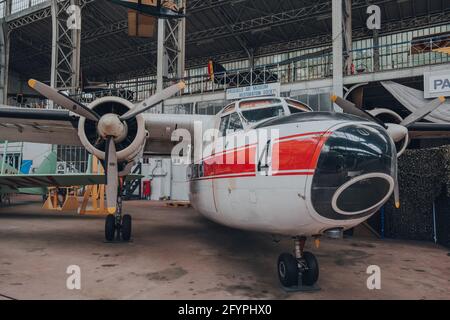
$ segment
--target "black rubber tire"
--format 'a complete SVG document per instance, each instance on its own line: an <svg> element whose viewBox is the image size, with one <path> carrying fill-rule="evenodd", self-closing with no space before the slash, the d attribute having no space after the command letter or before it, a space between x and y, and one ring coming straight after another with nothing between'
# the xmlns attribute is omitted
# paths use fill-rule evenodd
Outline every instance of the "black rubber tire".
<svg viewBox="0 0 450 320"><path fill-rule="evenodd" d="M128 241L131 239L132 227L132 219L130 215L127 214L123 216L122 220L121 233L123 242L124 241Z"/></svg>
<svg viewBox="0 0 450 320"><path fill-rule="evenodd" d="M292 254L286 253L282 253L278 259L278 273L279 279L282 285L286 287L290 287L298 285L298 278L299 274L298 263L296 259Z"/></svg>
<svg viewBox="0 0 450 320"><path fill-rule="evenodd" d="M106 216L105 223L105 237L106 241L114 241L116 228L115 216L111 214L110 214Z"/></svg>
<svg viewBox="0 0 450 320"><path fill-rule="evenodd" d="M303 254L303 258L306 262L308 269L302 273L302 281L304 285L312 286L316 283L319 277L319 265L317 260L315 256L310 252L304 252Z"/></svg>

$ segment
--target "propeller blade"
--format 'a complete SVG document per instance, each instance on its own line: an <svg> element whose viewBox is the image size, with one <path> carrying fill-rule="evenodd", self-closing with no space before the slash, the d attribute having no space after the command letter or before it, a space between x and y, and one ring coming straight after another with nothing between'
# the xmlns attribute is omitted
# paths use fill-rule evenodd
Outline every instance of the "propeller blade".
<svg viewBox="0 0 450 320"><path fill-rule="evenodd" d="M116 148L114 140L112 137L108 137L107 146L105 154L106 170L106 178L107 182L106 189L106 197L107 209L110 214L114 214L117 209L118 181L118 169Z"/></svg>
<svg viewBox="0 0 450 320"><path fill-rule="evenodd" d="M402 121L400 124L406 127L416 122L421 120L440 106L444 103L446 99L444 97L440 97L433 100L427 104L422 108L417 109Z"/></svg>
<svg viewBox="0 0 450 320"><path fill-rule="evenodd" d="M132 109L120 117L120 120L124 121L134 117L143 112L158 104L174 95L178 92L185 88L185 82L180 82L167 88L160 92L155 94L153 96L137 105Z"/></svg>
<svg viewBox="0 0 450 320"><path fill-rule="evenodd" d="M398 171L396 170L394 179L394 198L395 206L398 210L400 207L400 201L399 188L398 175Z"/></svg>
<svg viewBox="0 0 450 320"><path fill-rule="evenodd" d="M361 109L357 108L355 104L349 101L335 95L334 94L331 98L332 102L336 104L343 109L344 112L350 114L364 118L370 121L375 122L381 125L386 129L386 125L381 121L376 118L369 113Z"/></svg>
<svg viewBox="0 0 450 320"><path fill-rule="evenodd" d="M97 121L100 119L99 115L95 112L84 105L59 92L55 89L43 83L33 79L28 80L28 85L42 95L51 100L58 105L77 114L90 120Z"/></svg>

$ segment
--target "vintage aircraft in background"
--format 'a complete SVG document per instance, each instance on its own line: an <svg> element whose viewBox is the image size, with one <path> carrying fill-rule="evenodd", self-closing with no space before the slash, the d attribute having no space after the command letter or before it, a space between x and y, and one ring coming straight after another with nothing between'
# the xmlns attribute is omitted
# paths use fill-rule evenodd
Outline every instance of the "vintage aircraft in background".
<svg viewBox="0 0 450 320"><path fill-rule="evenodd" d="M307 236L317 238L322 235L336 236L366 220L380 208L393 193L398 206L397 157L400 153L394 145L409 138L411 125L427 116L444 102L443 97L429 102L398 123L387 123L341 98L333 96L333 101L343 109L344 113L314 112L305 104L288 98L268 97L245 99L228 104L217 116L154 114L142 113L183 89L184 83L178 83L136 105L119 97L106 97L98 99L86 106L36 80L30 80L29 85L41 94L67 110L25 110L17 108L0 113L1 124L0 139L81 146L104 161L107 175L107 203L111 214L106 217L105 238L111 241L117 232L125 240L129 239L131 228L131 215L123 215L119 190L132 165L142 154L143 150L170 155L173 148L179 142L177 128L194 134L196 122L202 124L203 130L215 128L211 141L203 141L196 147L202 149L202 156L190 168L190 197L193 207L204 216L221 224L231 227L294 237L295 254L282 253L277 261L279 278L283 286L312 285L317 281L319 273L318 262L312 253L303 250ZM425 128L421 134L425 135L429 128Z"/></svg>
<svg viewBox="0 0 450 320"><path fill-rule="evenodd" d="M432 100L424 98L424 92L413 88L408 87L392 81L381 81L382 86L396 98L405 108L411 112L416 112L423 105L428 103ZM432 123L436 124L440 123L443 124L447 124L450 120L450 101L445 101L441 107L433 111L427 115L424 119Z"/></svg>
<svg viewBox="0 0 450 320"><path fill-rule="evenodd" d="M110 2L124 7L147 15L152 16L159 18L166 19L179 19L185 17L184 8L178 8L174 2L166 0L127 0L107 0Z"/></svg>

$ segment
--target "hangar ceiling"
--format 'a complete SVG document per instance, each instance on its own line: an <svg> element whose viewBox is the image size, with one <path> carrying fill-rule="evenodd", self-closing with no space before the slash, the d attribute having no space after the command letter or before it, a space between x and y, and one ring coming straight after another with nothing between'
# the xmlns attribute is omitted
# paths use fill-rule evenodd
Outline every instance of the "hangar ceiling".
<svg viewBox="0 0 450 320"><path fill-rule="evenodd" d="M186 54L188 67L206 65L208 58L213 57L220 61L233 60L248 57L249 53L260 55L322 45L331 41L331 0L187 0L187 21ZM156 72L156 38L139 38L129 37L127 33L127 10L103 0L88 1L83 11L81 58L82 71L89 79L102 80L124 79L133 75L148 75ZM353 38L369 37L365 25L367 17L366 10L368 4L377 4L381 7L383 20L381 33L387 33L430 25L444 24L450 22L450 0L381 0L377 1L353 0ZM43 12L40 20L15 25L11 33L11 47L10 68L25 77L34 77L44 80L50 79L51 35L51 18Z"/></svg>

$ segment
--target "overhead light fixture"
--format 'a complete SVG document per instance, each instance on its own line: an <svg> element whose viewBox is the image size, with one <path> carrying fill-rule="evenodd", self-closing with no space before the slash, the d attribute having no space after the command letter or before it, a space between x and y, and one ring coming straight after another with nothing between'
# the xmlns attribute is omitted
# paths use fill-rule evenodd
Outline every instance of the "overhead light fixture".
<svg viewBox="0 0 450 320"><path fill-rule="evenodd" d="M316 16L318 17L316 19L319 21L331 19L331 14L325 14L323 15Z"/></svg>
<svg viewBox="0 0 450 320"><path fill-rule="evenodd" d="M254 34L266 31L271 31L272 27L271 26L267 26L267 27L258 28L258 29L251 30L251 34Z"/></svg>
<svg viewBox="0 0 450 320"><path fill-rule="evenodd" d="M206 39L200 40L197 42L197 46L199 46L212 43L214 42L214 39L208 38L210 39Z"/></svg>

